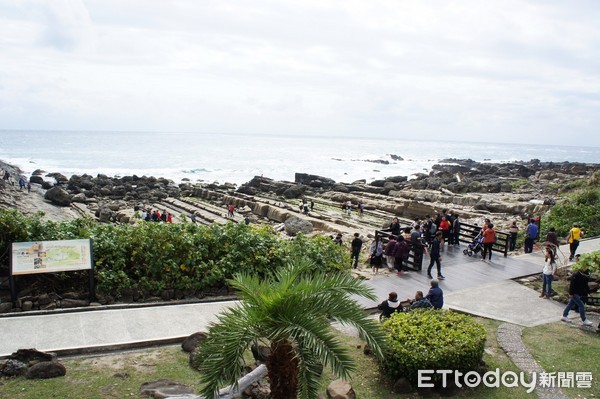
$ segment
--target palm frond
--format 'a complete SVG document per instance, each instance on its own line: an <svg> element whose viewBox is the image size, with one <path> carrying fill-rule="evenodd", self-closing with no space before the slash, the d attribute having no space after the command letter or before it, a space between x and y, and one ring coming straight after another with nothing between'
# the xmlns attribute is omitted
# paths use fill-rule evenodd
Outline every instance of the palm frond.
<svg viewBox="0 0 600 399"><path fill-rule="evenodd" d="M202 394L207 398L213 398L217 393L219 387L226 385L237 385L237 380L243 370L242 360L244 353L259 335L253 324L247 322L250 318L247 310L242 305L228 310L219 316L219 322L211 325L209 329L208 337L200 346L196 358L199 364L199 370L201 374L200 381L203 385Z"/></svg>

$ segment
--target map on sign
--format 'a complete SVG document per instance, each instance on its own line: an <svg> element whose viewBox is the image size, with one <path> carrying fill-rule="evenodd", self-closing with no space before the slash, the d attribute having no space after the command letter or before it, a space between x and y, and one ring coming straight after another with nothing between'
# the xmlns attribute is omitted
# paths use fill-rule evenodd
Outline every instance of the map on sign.
<svg viewBox="0 0 600 399"><path fill-rule="evenodd" d="M92 268L91 250L91 240L87 239L80 240L70 240L12 243L12 275L54 272L59 272L75 270L83 270Z"/></svg>

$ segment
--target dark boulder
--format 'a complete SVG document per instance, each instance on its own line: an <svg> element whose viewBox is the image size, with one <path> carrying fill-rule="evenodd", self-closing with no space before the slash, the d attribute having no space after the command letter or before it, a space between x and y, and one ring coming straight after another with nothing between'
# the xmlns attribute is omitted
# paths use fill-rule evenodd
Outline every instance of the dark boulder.
<svg viewBox="0 0 600 399"><path fill-rule="evenodd" d="M20 349L10 355L10 358L28 364L40 362L50 362L56 359L56 355L55 354L38 351L38 350L33 348L31 349Z"/></svg>
<svg viewBox="0 0 600 399"><path fill-rule="evenodd" d="M302 173L295 173L295 178L294 182L299 184L310 185L314 181L318 181L319 187L328 187L334 185L335 181L329 178L324 177L320 176Z"/></svg>
<svg viewBox="0 0 600 399"><path fill-rule="evenodd" d="M302 186L298 185L294 185L287 188L283 191L283 195L287 198L289 199L294 198L299 198L303 196L306 191L306 188Z"/></svg>
<svg viewBox="0 0 600 399"><path fill-rule="evenodd" d="M191 353L197 348L200 343L204 341L207 337L207 333L203 332L196 332L187 337L182 343L182 349L184 352Z"/></svg>
<svg viewBox="0 0 600 399"><path fill-rule="evenodd" d="M71 198L68 192L61 188L56 186L48 190L45 195L44 198L49 201L56 205L63 206L70 206L71 202Z"/></svg>
<svg viewBox="0 0 600 399"><path fill-rule="evenodd" d="M4 365L1 371L3 375L11 377L16 376L24 375L27 371L27 365L20 361L13 359L8 359Z"/></svg>
<svg viewBox="0 0 600 399"><path fill-rule="evenodd" d="M66 375L66 369L64 365L55 361L50 361L48 362L43 362L37 363L32 366L27 370L26 377L28 379L46 379L60 377Z"/></svg>
<svg viewBox="0 0 600 399"><path fill-rule="evenodd" d="M36 175L32 175L29 180L31 184L32 183L43 185L44 183L44 178L43 180L42 176Z"/></svg>

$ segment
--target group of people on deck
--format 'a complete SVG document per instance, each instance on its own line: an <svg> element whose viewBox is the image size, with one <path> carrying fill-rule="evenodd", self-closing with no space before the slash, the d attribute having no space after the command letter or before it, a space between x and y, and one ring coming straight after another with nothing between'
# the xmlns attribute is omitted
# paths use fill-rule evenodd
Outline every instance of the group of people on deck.
<svg viewBox="0 0 600 399"><path fill-rule="evenodd" d="M408 299L402 302L398 300L398 294L395 292L390 292L387 299L382 302L378 305L378 308L381 312L381 318L389 318L394 313L419 309L442 309L444 303L443 294L443 290L440 288L437 280L432 280L430 283L430 288L426 296L422 291L416 291L414 299Z"/></svg>

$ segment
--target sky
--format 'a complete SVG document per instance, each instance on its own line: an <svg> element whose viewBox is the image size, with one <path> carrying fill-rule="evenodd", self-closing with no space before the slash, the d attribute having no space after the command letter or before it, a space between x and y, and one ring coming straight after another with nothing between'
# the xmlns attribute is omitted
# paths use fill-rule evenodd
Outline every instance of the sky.
<svg viewBox="0 0 600 399"><path fill-rule="evenodd" d="M195 0L0 0L0 129L163 131L249 134L390 137L411 139L600 146L600 1L582 1L538 0L368 0L233 0L229 1Z"/></svg>

